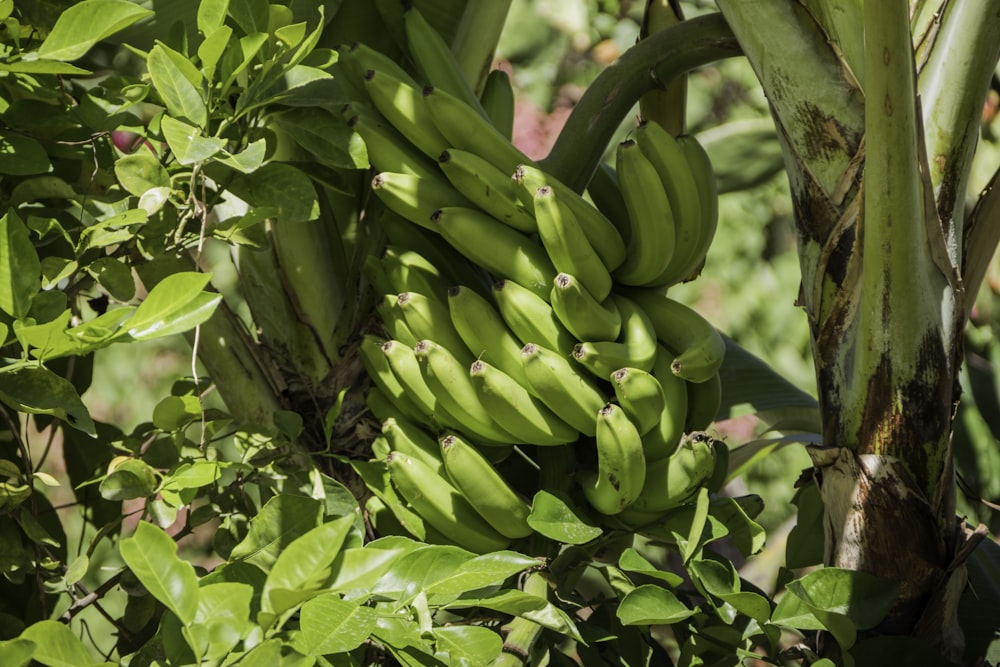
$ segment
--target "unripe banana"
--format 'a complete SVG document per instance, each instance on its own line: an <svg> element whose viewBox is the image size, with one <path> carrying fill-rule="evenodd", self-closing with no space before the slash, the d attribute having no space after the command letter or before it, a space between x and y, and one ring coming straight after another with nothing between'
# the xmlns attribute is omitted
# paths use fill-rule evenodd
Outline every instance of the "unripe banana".
<svg viewBox="0 0 1000 667"><path fill-rule="evenodd" d="M614 167L602 161L597 167L587 187L587 192L596 207L620 232L628 230L628 211L621 191L617 173Z"/></svg>
<svg viewBox="0 0 1000 667"><path fill-rule="evenodd" d="M626 294L645 311L652 323L658 338L665 346L678 353L670 364L673 373L691 382L698 383L709 381L718 371L721 366L726 349L725 342L720 333L703 317L691 308L653 290L631 290Z"/></svg>
<svg viewBox="0 0 1000 667"><path fill-rule="evenodd" d="M398 305L398 295L389 293L384 295L376 306L376 311L380 318L383 326L391 339L399 341L411 347L417 343L417 339L409 328Z"/></svg>
<svg viewBox="0 0 1000 667"><path fill-rule="evenodd" d="M715 419L721 405L722 395L722 384L720 376L716 373L706 381L701 383L687 383L687 389L688 405L685 426L685 431L698 431L707 429Z"/></svg>
<svg viewBox="0 0 1000 667"><path fill-rule="evenodd" d="M606 403L604 396L592 380L584 375L563 355L530 342L523 347L521 354L525 372L533 393L557 416L585 435L594 436L597 428L597 415Z"/></svg>
<svg viewBox="0 0 1000 667"><path fill-rule="evenodd" d="M723 440L713 439L711 443L713 448L715 462L712 473L706 481L704 486L712 493L717 493L725 486L729 473L730 450L728 446Z"/></svg>
<svg viewBox="0 0 1000 667"><path fill-rule="evenodd" d="M383 253L380 264L390 286L389 292L396 294L409 291L421 293L443 302L447 298L449 283L442 275L439 269L416 251L388 245Z"/></svg>
<svg viewBox="0 0 1000 667"><path fill-rule="evenodd" d="M477 360L471 364L469 374L481 402L496 423L516 438L518 442L543 446L561 445L576 441L579 436L578 431L559 418L515 380L500 370L481 360Z"/></svg>
<svg viewBox="0 0 1000 667"><path fill-rule="evenodd" d="M645 487L632 506L635 510L651 512L662 512L678 506L690 499L706 481L712 473L715 465L713 447L709 436L701 432L690 434L670 457L649 462L646 469Z"/></svg>
<svg viewBox="0 0 1000 667"><path fill-rule="evenodd" d="M514 171L513 180L520 186L519 195L524 206L534 212L534 194L539 187L548 186L552 188L559 200L568 207L588 240L608 270L612 271L622 264L626 256L626 248L624 240L616 227L596 208L568 186L536 167L522 162Z"/></svg>
<svg viewBox="0 0 1000 667"><path fill-rule="evenodd" d="M639 432L620 406L608 402L598 413L596 432L596 443L598 458L598 469L596 474L591 473L581 476L581 486L587 499L596 510L607 515L617 514L632 504L640 495L646 475L646 464Z"/></svg>
<svg viewBox="0 0 1000 667"><path fill-rule="evenodd" d="M549 304L532 291L511 280L498 280L494 285L493 294L500 313L506 323L523 344L536 343L562 354L569 354L577 341L573 336L561 323Z"/></svg>
<svg viewBox="0 0 1000 667"><path fill-rule="evenodd" d="M587 239L569 208L561 201L550 186L544 186L536 189L533 201L539 236L553 264L558 271L576 276L597 301L603 301L611 291L612 281L611 276L600 257Z"/></svg>
<svg viewBox="0 0 1000 667"><path fill-rule="evenodd" d="M470 364L475 357L466 347L462 339L452 324L449 311L445 303L415 292L404 292L398 295L397 306L401 311L410 330L418 341L424 339L432 340L449 351L454 357L464 365Z"/></svg>
<svg viewBox="0 0 1000 667"><path fill-rule="evenodd" d="M406 391L394 374L382 350L382 346L386 341L378 337L366 334L359 346L359 350L363 365L375 385L384 395L389 402L402 414L410 418L424 423L428 423L428 413L415 404L409 397Z"/></svg>
<svg viewBox="0 0 1000 667"><path fill-rule="evenodd" d="M494 306L479 294L464 285L450 288L448 295L449 311L452 323L467 347L476 358L481 358L513 378L519 384L527 388L528 384L521 360L521 344L510 331Z"/></svg>
<svg viewBox="0 0 1000 667"><path fill-rule="evenodd" d="M616 294L611 297L616 304L622 318L621 341L610 341L582 342L573 348L573 357L599 378L606 379L619 368L629 365L647 371L652 369L657 353L657 339L653 325L643 309L627 298Z"/></svg>
<svg viewBox="0 0 1000 667"><path fill-rule="evenodd" d="M457 489L443 476L436 474L418 459L393 453L386 459L390 478L402 497L409 502L414 511L428 523L458 545L476 553L487 553L505 549L511 541L499 533L488 524Z"/></svg>
<svg viewBox="0 0 1000 667"><path fill-rule="evenodd" d="M635 141L657 171L669 201L675 227L675 245L673 254L665 270L654 281L660 285L669 285L677 283L686 277L685 270L699 251L698 243L703 220L699 190L683 150L671 134L656 122L645 122L634 133Z"/></svg>
<svg viewBox="0 0 1000 667"><path fill-rule="evenodd" d="M427 422L437 419L440 412L437 398L424 380L412 347L397 340L389 340L382 345L381 350L398 382L403 388L407 397L418 409L422 417L422 421Z"/></svg>
<svg viewBox="0 0 1000 667"><path fill-rule="evenodd" d="M674 253L675 239L675 226L669 200L660 180L659 173L633 140L629 139L619 144L617 151L617 170L625 203L628 210L627 256L623 264L614 271L615 280L624 284L640 286L652 284L664 272Z"/></svg>
<svg viewBox="0 0 1000 667"><path fill-rule="evenodd" d="M449 434L440 439L440 450L447 473L452 483L486 522L506 538L515 539L526 537L533 532L526 520L531 508L511 487L487 459L472 445L456 434Z"/></svg>
<svg viewBox="0 0 1000 667"><path fill-rule="evenodd" d="M420 177L409 173L391 172L380 172L372 180L372 190L387 208L410 221L434 232L438 231L431 222L431 217L436 210L448 206L471 206L472 204L438 175L431 178Z"/></svg>
<svg viewBox="0 0 1000 667"><path fill-rule="evenodd" d="M372 69L384 72L408 84L419 87L418 83L394 60L385 54L362 43L356 42L350 45L338 47L338 57L337 68L350 83L351 87L361 92L366 92L363 80L365 74Z"/></svg>
<svg viewBox="0 0 1000 667"><path fill-rule="evenodd" d="M462 254L493 273L498 277L511 279L547 300L556 272L542 246L519 232L476 209L459 207L447 207L438 210L431 217L434 228L454 247Z"/></svg>
<svg viewBox="0 0 1000 667"><path fill-rule="evenodd" d="M609 298L599 303L574 276L561 272L556 277L550 296L552 308L562 324L579 340L616 340L620 334L622 321L620 313L614 299Z"/></svg>
<svg viewBox="0 0 1000 667"><path fill-rule="evenodd" d="M390 124L413 145L428 157L435 158L447 147L447 142L433 124L423 96L422 87L405 81L387 72L376 69L369 69L364 76L364 84L375 107Z"/></svg>
<svg viewBox="0 0 1000 667"><path fill-rule="evenodd" d="M395 293L400 290L395 289L390 280L382 263L373 255L366 255L362 265L362 274L374 290L376 294L383 295L389 293Z"/></svg>
<svg viewBox="0 0 1000 667"><path fill-rule="evenodd" d="M488 74L480 98L481 105L491 123L508 141L512 139L515 108L515 95L511 79L506 70L494 69Z"/></svg>
<svg viewBox="0 0 1000 667"><path fill-rule="evenodd" d="M448 149L440 154L438 158L439 165L445 176L457 190L485 212L511 227L523 232L531 233L537 231L537 224L534 217L522 206L517 194L517 187L507 174L483 158L473 153L457 149Z"/></svg>
<svg viewBox="0 0 1000 667"><path fill-rule="evenodd" d="M369 387L365 398L366 406L376 420L382 421L390 417L394 417L401 414L398 407L377 385Z"/></svg>
<svg viewBox="0 0 1000 667"><path fill-rule="evenodd" d="M625 412L636 426L641 436L645 435L657 425L665 407L665 397L659 381L650 373L638 368L624 367L612 373L611 379L617 399Z"/></svg>
<svg viewBox="0 0 1000 667"><path fill-rule="evenodd" d="M415 148L383 119L379 118L373 111L363 110L353 107L349 113L348 124L362 139L366 146L369 163L374 170L380 172L406 173L428 179L440 178L435 166L428 158Z"/></svg>
<svg viewBox="0 0 1000 667"><path fill-rule="evenodd" d="M684 131L686 116L687 76L686 72L671 80L663 82L658 81L659 85L643 94L639 100L640 115L643 120L659 122L672 134L677 135ZM647 0L640 27L639 39L643 40L658 32L676 24L683 19L679 0Z"/></svg>
<svg viewBox="0 0 1000 667"><path fill-rule="evenodd" d="M717 229L718 219L718 187L710 159L705 149L693 135L682 135L677 138L678 144L686 156L690 169L698 188L702 220L699 227L699 234L695 250L689 264L684 269L684 279L688 281L693 280L700 272Z"/></svg>
<svg viewBox="0 0 1000 667"><path fill-rule="evenodd" d="M389 418L383 421L381 432L389 447L389 451L421 460L425 464L436 474L440 475L445 474L444 467L437 441L415 424L395 418Z"/></svg>
<svg viewBox="0 0 1000 667"><path fill-rule="evenodd" d="M676 449L686 430L685 425L688 412L689 389L691 385L683 379L673 374L670 369L671 352L661 345L658 349L657 356L652 373L659 383L664 395L664 408L655 427L643 436L643 443L648 461L669 457Z"/></svg>

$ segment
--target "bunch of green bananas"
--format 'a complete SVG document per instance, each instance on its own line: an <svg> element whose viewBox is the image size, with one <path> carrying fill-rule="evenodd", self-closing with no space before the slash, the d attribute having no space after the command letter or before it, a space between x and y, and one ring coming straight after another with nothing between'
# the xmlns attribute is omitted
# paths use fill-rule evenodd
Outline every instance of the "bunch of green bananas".
<svg viewBox="0 0 1000 667"><path fill-rule="evenodd" d="M696 312L664 295L666 287L697 276L715 230L717 211L715 181L705 153L692 137L675 138L655 122L642 125L618 148L616 169L599 169L586 199L546 172L510 144L512 100L506 75L490 76L483 96L474 95L440 36L413 7L404 13L407 48L420 82L397 63L360 44L341 50L341 69L357 99L346 112L351 125L364 140L375 172L372 188L387 210L383 218L389 244L383 256L366 262L367 279L384 295L377 308L385 334L365 336L360 352L373 384L368 406L384 424L377 454L398 494L439 538L479 552L499 549L530 534L528 503L494 465L515 449L528 460L535 448L574 444L579 455L574 476L580 493L596 511L638 526L691 499L702 486L718 487L726 474L727 447L700 432L714 419L720 400L719 370L726 345L718 332ZM377 499L374 509L385 512L384 499Z"/></svg>

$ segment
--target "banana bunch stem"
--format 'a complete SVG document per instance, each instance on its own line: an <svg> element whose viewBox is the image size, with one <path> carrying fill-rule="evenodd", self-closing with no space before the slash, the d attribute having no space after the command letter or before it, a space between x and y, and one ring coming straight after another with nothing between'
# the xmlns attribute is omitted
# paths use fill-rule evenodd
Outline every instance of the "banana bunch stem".
<svg viewBox="0 0 1000 667"><path fill-rule="evenodd" d="M503 646L503 652L495 663L496 667L519 667L529 664L530 653L533 646L542 632L543 628L535 622L517 616L507 626L508 631ZM526 578L523 588L523 592L540 597L548 597L548 583L543 572L537 571L529 574Z"/></svg>

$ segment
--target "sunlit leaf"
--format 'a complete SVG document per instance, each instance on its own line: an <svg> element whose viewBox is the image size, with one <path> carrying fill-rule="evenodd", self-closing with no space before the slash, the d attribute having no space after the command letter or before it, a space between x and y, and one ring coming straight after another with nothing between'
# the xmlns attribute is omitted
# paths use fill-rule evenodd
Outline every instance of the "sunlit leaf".
<svg viewBox="0 0 1000 667"><path fill-rule="evenodd" d="M343 600L337 595L328 593L308 601L300 608L300 624L301 632L296 642L296 649L307 655L321 655L347 652L356 648L366 641L376 626L378 616L375 610L357 603Z"/></svg>
<svg viewBox="0 0 1000 667"><path fill-rule="evenodd" d="M8 641L0 641L0 664L11 667L25 667L30 663L35 652L35 643L29 639L22 636Z"/></svg>
<svg viewBox="0 0 1000 667"><path fill-rule="evenodd" d="M41 261L29 237L27 228L16 212L12 209L0 219L0 310L16 318L22 318L28 313L32 297L41 289Z"/></svg>
<svg viewBox="0 0 1000 667"><path fill-rule="evenodd" d="M0 372L0 401L17 411L33 414L44 414L56 416L75 428L92 436L96 436L96 429L88 411L72 383L41 366L31 366L6 372Z"/></svg>
<svg viewBox="0 0 1000 667"><path fill-rule="evenodd" d="M183 623L188 624L194 620L198 605L198 578L191 564L180 559L176 553L177 545L165 532L146 522L140 522L132 536L121 541L119 548L122 559L151 595L174 613Z"/></svg>
<svg viewBox="0 0 1000 667"><path fill-rule="evenodd" d="M503 648L503 640L498 633L485 627L469 625L434 627L433 634L437 642L437 654L443 654L447 656L450 664L467 664L473 667L482 667L495 664L500 655Z"/></svg>
<svg viewBox="0 0 1000 667"><path fill-rule="evenodd" d="M32 656L34 660L49 667L77 667L95 662L84 644L67 625L54 620L42 620L25 629L21 634L20 639L27 640L35 645L34 652Z"/></svg>
<svg viewBox="0 0 1000 667"><path fill-rule="evenodd" d="M122 462L102 480L99 489L103 498L112 501L121 501L150 496L155 490L157 486L157 480L154 470L144 461L137 459L129 459Z"/></svg>
<svg viewBox="0 0 1000 667"><path fill-rule="evenodd" d="M115 162L114 168L115 174L124 189L131 194L138 196L153 188L170 186L170 176L157 157L147 151L140 151L133 154L124 156Z"/></svg>
<svg viewBox="0 0 1000 667"><path fill-rule="evenodd" d="M142 18L151 15L152 11L127 0L85 0L69 7L61 12L52 30L39 48L38 55L42 58L63 61L72 61L82 56L97 42L121 30Z"/></svg>
<svg viewBox="0 0 1000 667"><path fill-rule="evenodd" d="M696 609L691 609L686 606L671 592L658 586L648 584L639 586L623 598L616 612L617 617L625 625L648 625L677 623L690 617L696 613Z"/></svg>
<svg viewBox="0 0 1000 667"><path fill-rule="evenodd" d="M202 291L211 278L210 274L191 272L171 274L156 285L136 310L129 322L128 334L135 340L146 340L185 332L206 321L213 313L222 296Z"/></svg>
<svg viewBox="0 0 1000 667"><path fill-rule="evenodd" d="M566 500L547 491L541 490L535 494L532 504L532 510L527 519L529 526L539 533L554 540L569 544L583 544L601 535L603 531L598 527L588 523L579 517L576 510Z"/></svg>
<svg viewBox="0 0 1000 667"><path fill-rule="evenodd" d="M167 108L168 113L173 117L187 119L200 129L207 125L207 108L199 88L201 81L201 73L184 57L160 42L150 50L147 59L147 66L154 86Z"/></svg>
<svg viewBox="0 0 1000 667"><path fill-rule="evenodd" d="M235 561L241 560L254 564L266 572L270 570L279 553L290 543L316 526L322 517L322 502L309 497L292 495L277 495L268 500L256 515L251 519L247 535L232 551L230 560Z"/></svg>

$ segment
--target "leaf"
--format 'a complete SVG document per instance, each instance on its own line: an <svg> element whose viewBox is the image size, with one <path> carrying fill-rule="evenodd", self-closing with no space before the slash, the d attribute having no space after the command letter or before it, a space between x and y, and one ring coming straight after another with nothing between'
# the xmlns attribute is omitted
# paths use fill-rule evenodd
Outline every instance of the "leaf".
<svg viewBox="0 0 1000 667"><path fill-rule="evenodd" d="M598 527L586 522L578 516L575 510L566 499L544 490L540 490L535 494L532 504L532 510L527 518L527 522L531 528L544 536L554 540L568 544L583 544L601 535L603 531Z"/></svg>
<svg viewBox="0 0 1000 667"><path fill-rule="evenodd" d="M116 299L123 302L131 300L135 293L135 283L130 268L123 262L111 257L101 257L91 263L88 268L88 272Z"/></svg>
<svg viewBox="0 0 1000 667"><path fill-rule="evenodd" d="M198 46L198 56L201 62L201 66L207 78L211 81L214 77L214 70L219 61L223 56L232 36L232 29L225 25L220 25L207 34L206 39ZM201 3L200 8L205 7L206 3Z"/></svg>
<svg viewBox="0 0 1000 667"><path fill-rule="evenodd" d="M718 414L718 420L739 416L733 408L748 404L757 412L780 409L793 408L811 409L817 413L815 431L819 432L818 411L816 399L796 387L766 363L726 336L726 351L720 374L723 389L721 405Z"/></svg>
<svg viewBox="0 0 1000 667"><path fill-rule="evenodd" d="M35 646L32 658L38 662L49 667L75 667L92 664L94 661L86 647L67 625L53 620L43 620L32 625L24 630L20 635L20 639L33 642Z"/></svg>
<svg viewBox="0 0 1000 667"><path fill-rule="evenodd" d="M176 556L177 545L164 531L146 522L140 522L132 536L121 541L119 549L122 558L133 573L153 597L169 609L187 626L194 620L198 606L198 578L192 565Z"/></svg>
<svg viewBox="0 0 1000 667"><path fill-rule="evenodd" d="M62 11L51 31L38 50L39 57L52 60L71 61L83 56L94 44L145 17L152 15L152 11L127 0L86 0L69 7Z"/></svg>
<svg viewBox="0 0 1000 667"><path fill-rule="evenodd" d="M166 169L152 153L145 151L141 151L133 154L124 156L115 162L114 169L115 174L123 188L132 195L139 196L153 188L170 186L170 176Z"/></svg>
<svg viewBox="0 0 1000 667"><path fill-rule="evenodd" d="M322 502L309 497L283 494L270 498L256 515L251 519L247 536L231 551L230 561L244 561L257 566L266 572L270 570L279 553L289 544L297 538L317 526L322 516Z"/></svg>
<svg viewBox="0 0 1000 667"><path fill-rule="evenodd" d="M215 30L223 26L226 16L229 4L229 0L202 0L198 3L197 24L198 30L204 35L208 36Z"/></svg>
<svg viewBox="0 0 1000 667"><path fill-rule="evenodd" d="M823 522L824 508L818 486L814 483L809 483L797 490L791 502L798 508L797 519L786 540L786 566L791 569L795 569L823 563L825 535Z"/></svg>
<svg viewBox="0 0 1000 667"><path fill-rule="evenodd" d="M501 551L481 555L462 563L449 577L440 580L425 589L428 594L456 595L494 585L500 584L511 576L530 568L542 565L541 561L510 551Z"/></svg>
<svg viewBox="0 0 1000 667"><path fill-rule="evenodd" d="M0 401L18 411L33 414L44 414L56 416L75 428L96 438L96 427L72 383L41 366L30 366L6 372L0 372Z"/></svg>
<svg viewBox="0 0 1000 667"><path fill-rule="evenodd" d="M86 554L81 554L68 564L64 578L66 585L70 586L82 580L86 575L89 568L90 561Z"/></svg>
<svg viewBox="0 0 1000 667"><path fill-rule="evenodd" d="M985 655L990 652L991 646L994 654L998 651L1000 640L1000 620L995 613L995 609L1000 609L1000 545L993 541L986 539L972 553L967 562L968 577L969 585L964 589L959 606L959 621L965 635L967 650L974 655Z"/></svg>
<svg viewBox="0 0 1000 667"><path fill-rule="evenodd" d="M729 604L738 611L762 624L767 623L771 614L770 602L762 596L752 592L741 592L739 577L731 563L723 563L709 559L693 561L687 565L693 577L697 577L708 593Z"/></svg>
<svg viewBox="0 0 1000 667"><path fill-rule="evenodd" d="M330 590L346 594L357 591L367 593L391 566L404 555L423 546L414 540L400 536L388 536L374 540L363 547L346 549L342 551L333 567L334 578L326 584Z"/></svg>
<svg viewBox="0 0 1000 667"><path fill-rule="evenodd" d="M178 160L182 165L189 166L205 161L215 156L224 149L225 143L221 138L203 136L200 129L169 116L164 115L161 119L161 128L164 138Z"/></svg>
<svg viewBox="0 0 1000 667"><path fill-rule="evenodd" d="M679 575L673 572L659 569L646 559L637 551L633 548L629 547L624 550L619 558L618 566L623 570L629 572L634 572L659 579L667 584L670 588L675 588L683 583L684 579Z"/></svg>
<svg viewBox="0 0 1000 667"><path fill-rule="evenodd" d="M198 600L198 610L190 631L200 649L204 661L219 660L227 656L246 635L252 626L249 620L249 610L254 591L249 584L230 582L221 582L200 586Z"/></svg>
<svg viewBox="0 0 1000 667"><path fill-rule="evenodd" d="M377 627L378 614L374 609L341 599L337 594L328 593L317 597L304 603L300 610L300 625L301 631L296 640L296 649L305 654L315 656L348 652L363 644Z"/></svg>
<svg viewBox="0 0 1000 667"><path fill-rule="evenodd" d="M196 127L203 128L207 126L208 114L206 104L199 89L203 82L200 73L188 59L165 45L158 42L150 51L147 58L147 66L153 85L172 117L182 118L192 122Z"/></svg>
<svg viewBox="0 0 1000 667"><path fill-rule="evenodd" d="M456 609L480 607L524 618L553 631L558 632L581 642L584 641L574 621L568 614L551 603L547 599L518 590L504 590L488 597L478 598L461 598L444 605L445 608Z"/></svg>
<svg viewBox="0 0 1000 667"><path fill-rule="evenodd" d="M8 641L0 641L0 664L10 667L25 667L30 663L35 652L36 646L34 642L22 636Z"/></svg>
<svg viewBox="0 0 1000 667"><path fill-rule="evenodd" d="M236 154L228 154L223 157L217 158L218 162L226 165L242 173L247 174L254 172L262 166L266 153L266 142L263 138L251 143L242 151Z"/></svg>
<svg viewBox="0 0 1000 667"><path fill-rule="evenodd" d="M272 117L272 123L293 138L297 144L314 156L320 163L334 168L355 169L367 168L368 163L366 153L358 153L355 149L357 144L352 144L351 139L354 134L352 129L326 109L315 107L303 107L288 110Z"/></svg>
<svg viewBox="0 0 1000 667"><path fill-rule="evenodd" d="M268 33L269 6L267 0L230 0L229 4L228 13L245 34L260 33Z"/></svg>
<svg viewBox="0 0 1000 667"><path fill-rule="evenodd" d="M46 173L51 167L48 155L43 145L38 141L30 137L9 132L5 132L0 138L0 174L21 176Z"/></svg>
<svg viewBox="0 0 1000 667"><path fill-rule="evenodd" d="M157 480L154 470L144 461L137 459L127 459L117 466L101 481L99 489L102 497L107 500L116 502L120 501L147 497L153 494L157 486Z"/></svg>
<svg viewBox="0 0 1000 667"><path fill-rule="evenodd" d="M0 310L16 318L22 318L27 315L33 297L41 289L41 264L37 252L30 240L27 228L15 211L12 209L0 219Z"/></svg>
<svg viewBox="0 0 1000 667"><path fill-rule="evenodd" d="M466 562L476 558L474 554L458 547L443 545L428 545L411 552L399 559L383 576L373 588L371 592L396 596L403 595L413 596L420 592L432 588L436 583L446 581Z"/></svg>
<svg viewBox="0 0 1000 667"><path fill-rule="evenodd" d="M315 189L308 177L300 170L286 164L271 162L252 173L235 179L230 185L230 190L239 197L257 206L272 207L276 210L275 217L281 222L303 222L315 219L319 216L319 207Z"/></svg>
<svg viewBox="0 0 1000 667"><path fill-rule="evenodd" d="M433 628L433 635L437 643L436 655L445 654L449 658L448 663L453 665L466 664L475 667L495 664L503 649L503 640L498 633L485 627L468 625L457 625Z"/></svg>
<svg viewBox="0 0 1000 667"><path fill-rule="evenodd" d="M623 598L616 612L618 619L625 625L646 625L669 624L677 623L690 617L697 613L697 609L688 609L672 592L655 585L648 584L639 586Z"/></svg>
<svg viewBox="0 0 1000 667"><path fill-rule="evenodd" d="M222 296L201 291L209 282L211 275L197 272L183 272L167 276L154 287L136 310L129 322L128 334L135 340L146 340L185 332L206 321L212 315Z"/></svg>
<svg viewBox="0 0 1000 667"><path fill-rule="evenodd" d="M92 73L85 69L66 63L53 60L40 59L28 61L24 60L0 63L0 71L7 72L34 74L73 75L88 75Z"/></svg>
<svg viewBox="0 0 1000 667"><path fill-rule="evenodd" d="M169 396L159 402L154 408L152 416L153 425L165 431L173 431L182 428L202 418L202 407L198 396L186 395L184 396Z"/></svg>

